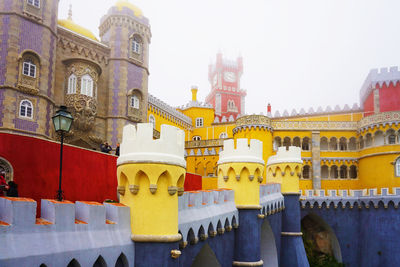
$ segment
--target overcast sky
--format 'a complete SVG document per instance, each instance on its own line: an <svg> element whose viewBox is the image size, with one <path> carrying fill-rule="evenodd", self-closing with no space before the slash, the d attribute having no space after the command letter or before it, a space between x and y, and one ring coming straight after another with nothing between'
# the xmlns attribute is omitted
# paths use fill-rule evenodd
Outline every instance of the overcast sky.
<svg viewBox="0 0 400 267"><path fill-rule="evenodd" d="M241 81L242 89L247 90L246 107L246 114L266 112L267 102L271 103L273 112L304 108L313 108L348 104L359 103L359 91L370 69L393 66L398 66L400 62L400 21L399 17L400 1L396 0L255 0L248 1L239 0L129 0L139 7L150 21L151 28L149 92L172 106L186 104L191 98L190 87L196 84L199 88L198 98L203 102L210 89L208 78L208 64L215 61L216 53L221 50L225 57L235 59L240 53L243 57L244 69ZM67 18L68 5L72 3L73 21L89 29L97 36L100 19L117 0L61 0L59 7L59 18Z"/></svg>

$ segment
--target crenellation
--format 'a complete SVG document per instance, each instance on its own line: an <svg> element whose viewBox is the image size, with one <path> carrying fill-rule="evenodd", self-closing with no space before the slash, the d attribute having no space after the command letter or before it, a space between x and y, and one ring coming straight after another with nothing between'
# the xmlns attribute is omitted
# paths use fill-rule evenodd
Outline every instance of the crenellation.
<svg viewBox="0 0 400 267"><path fill-rule="evenodd" d="M220 155L219 159L218 164L222 164L230 162L242 162L257 163L264 164L262 156L262 143L260 140L252 139L250 141L250 145L248 145L248 140L244 138L237 138L236 149L234 146L234 140L232 139L224 140L224 150L219 153Z"/></svg>

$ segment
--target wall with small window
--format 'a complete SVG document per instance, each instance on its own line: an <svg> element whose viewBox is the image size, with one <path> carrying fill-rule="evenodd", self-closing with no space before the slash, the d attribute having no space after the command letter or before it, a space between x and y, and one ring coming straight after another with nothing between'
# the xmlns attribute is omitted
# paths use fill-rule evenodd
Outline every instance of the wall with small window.
<svg viewBox="0 0 400 267"><path fill-rule="evenodd" d="M142 92L138 89L133 89L128 92L127 97L127 110L128 114L127 115L132 121L137 122L141 122L142 120L143 110L142 101L143 97Z"/></svg>
<svg viewBox="0 0 400 267"><path fill-rule="evenodd" d="M33 94L37 94L39 91L40 66L40 58L37 54L32 51L26 51L20 56L19 61L19 65L18 82L17 87L26 93Z"/></svg>
<svg viewBox="0 0 400 267"><path fill-rule="evenodd" d="M143 60L143 51L144 47L143 42L143 38L138 34L133 34L129 39L129 48L130 46L129 53L129 57L141 61Z"/></svg>
<svg viewBox="0 0 400 267"><path fill-rule="evenodd" d="M199 117L195 119L195 127L203 127L204 125L204 118L200 117Z"/></svg>

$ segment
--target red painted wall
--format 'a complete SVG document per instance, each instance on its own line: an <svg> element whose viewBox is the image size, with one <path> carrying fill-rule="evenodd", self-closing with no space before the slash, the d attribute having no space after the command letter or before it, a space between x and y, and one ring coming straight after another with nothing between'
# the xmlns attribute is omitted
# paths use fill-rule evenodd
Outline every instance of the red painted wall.
<svg viewBox="0 0 400 267"><path fill-rule="evenodd" d="M391 82L388 87L384 83L382 87L382 88L379 89L380 107L380 112L386 112L391 111L400 110L400 84L398 81L395 86Z"/></svg>
<svg viewBox="0 0 400 267"><path fill-rule="evenodd" d="M186 173L184 186L184 190L187 191L202 190L202 176L200 175L190 173Z"/></svg>
<svg viewBox="0 0 400 267"><path fill-rule="evenodd" d="M364 116L374 115L374 95L372 91L364 103Z"/></svg>
<svg viewBox="0 0 400 267"><path fill-rule="evenodd" d="M40 204L40 199L49 198L55 198L58 189L59 177L60 144L58 143L32 137L4 133L0 133L0 157L4 158L11 163L14 171L14 181L18 184L19 196L32 198ZM67 145L64 146L63 161L62 188L64 192L65 199L73 201L80 200L88 200L102 202L106 199L117 200L116 190L117 186L116 167L116 161L117 157L111 155L79 148Z"/></svg>

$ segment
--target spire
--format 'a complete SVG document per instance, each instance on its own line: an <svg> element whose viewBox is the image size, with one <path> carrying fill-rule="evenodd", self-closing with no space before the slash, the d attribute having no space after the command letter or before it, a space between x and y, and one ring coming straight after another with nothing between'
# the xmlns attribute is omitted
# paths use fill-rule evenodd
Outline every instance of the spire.
<svg viewBox="0 0 400 267"><path fill-rule="evenodd" d="M72 4L70 4L69 7L68 16L68 20L72 20Z"/></svg>

